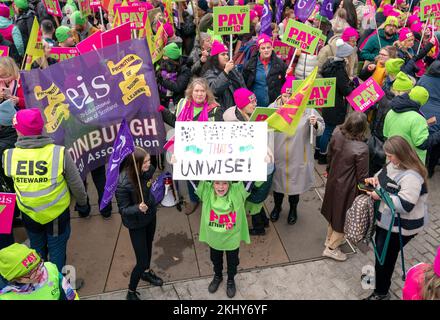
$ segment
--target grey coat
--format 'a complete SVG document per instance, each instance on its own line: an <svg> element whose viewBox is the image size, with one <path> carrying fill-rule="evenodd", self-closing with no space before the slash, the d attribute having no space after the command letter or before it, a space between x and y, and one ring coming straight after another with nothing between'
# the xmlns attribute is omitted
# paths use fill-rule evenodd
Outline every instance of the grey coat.
<svg viewBox="0 0 440 320"><path fill-rule="evenodd" d="M275 132L274 137L274 142L275 172L272 187L275 192L291 195L301 194L309 190L315 183L313 150L310 141L310 132L309 117L314 114L317 118L317 122L318 128L313 130L315 136L319 136L323 133L325 125L323 119L315 109L306 109L300 121L296 132L294 136L290 137L283 133ZM277 100L268 107L276 107Z"/></svg>

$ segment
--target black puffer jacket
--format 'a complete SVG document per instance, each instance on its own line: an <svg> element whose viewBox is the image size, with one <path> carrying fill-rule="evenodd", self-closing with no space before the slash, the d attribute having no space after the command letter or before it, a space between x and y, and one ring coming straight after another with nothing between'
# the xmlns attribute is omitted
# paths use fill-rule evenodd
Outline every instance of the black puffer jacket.
<svg viewBox="0 0 440 320"><path fill-rule="evenodd" d="M124 226L130 229L135 229L144 227L150 223L155 219L157 209L155 203L154 199L150 192L151 180L156 167L150 166L150 169L142 174L140 181L143 189L143 194L145 203L148 207L148 211L144 214L139 208L140 201L137 200L135 189L129 178L126 170L123 170L120 174L115 195Z"/></svg>
<svg viewBox="0 0 440 320"><path fill-rule="evenodd" d="M234 91L238 89L246 86L244 79L241 73L238 72L236 68L235 68L227 74L222 70L213 67L207 70L203 76L208 82L210 87L214 94L219 105L216 110L215 121L223 121L223 113L230 107L234 106L235 104L233 96Z"/></svg>
<svg viewBox="0 0 440 320"><path fill-rule="evenodd" d="M0 155L3 155L4 150L16 147L15 146L15 142L17 141L17 133L15 129L11 126L0 126ZM4 170L0 170L0 179L2 179L0 186L0 192L9 192L14 193L14 187L12 178L4 176Z"/></svg>
<svg viewBox="0 0 440 320"><path fill-rule="evenodd" d="M271 65L270 70L266 77L266 81L268 89L270 103L274 102L279 95L280 95L281 89L284 83L287 66L281 59L276 56L275 52L273 52L271 58ZM256 76L257 62L259 58L259 53L257 50L253 56L252 56L244 67L243 72L243 76L245 80L247 88L251 90L254 84Z"/></svg>
<svg viewBox="0 0 440 320"><path fill-rule="evenodd" d="M334 58L330 59L323 65L321 74L325 78L336 77L336 85L335 102L335 106L331 108L323 108L322 115L324 120L326 124L336 125L340 125L344 122L347 111L347 102L345 98L347 96L355 89L355 85L349 78L346 69L346 62L343 60L339 60Z"/></svg>
<svg viewBox="0 0 440 320"><path fill-rule="evenodd" d="M25 48L27 48L27 46L32 28L35 13L33 10L29 9L23 13L16 18L15 24L19 29L22 36L24 47Z"/></svg>

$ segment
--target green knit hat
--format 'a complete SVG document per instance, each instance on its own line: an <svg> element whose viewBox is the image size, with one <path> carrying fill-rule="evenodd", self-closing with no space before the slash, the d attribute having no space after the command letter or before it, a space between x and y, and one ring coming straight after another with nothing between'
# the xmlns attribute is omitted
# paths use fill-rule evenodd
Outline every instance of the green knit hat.
<svg viewBox="0 0 440 320"><path fill-rule="evenodd" d="M408 76L403 72L399 72L396 77L395 81L393 82L392 89L396 91L408 91L408 92L413 88L414 84Z"/></svg>
<svg viewBox="0 0 440 320"><path fill-rule="evenodd" d="M398 19L396 17L392 16L388 16L385 21L384 26L391 25L393 25L398 28L399 24Z"/></svg>
<svg viewBox="0 0 440 320"><path fill-rule="evenodd" d="M410 99L418 103L422 106L427 102L429 98L429 94L427 90L423 87L419 86L415 86L409 93L409 95Z"/></svg>
<svg viewBox="0 0 440 320"><path fill-rule="evenodd" d="M70 33L71 29L69 27L65 26L61 26L56 29L55 35L59 43L66 41L71 35Z"/></svg>
<svg viewBox="0 0 440 320"><path fill-rule="evenodd" d="M0 251L0 274L8 281L24 276L34 269L40 263L41 259L35 250L31 249L26 246L22 244L15 243L1 250Z"/></svg>
<svg viewBox="0 0 440 320"><path fill-rule="evenodd" d="M318 13L315 15L315 19L320 20L322 22L326 23L330 23L328 19L324 16L323 16Z"/></svg>
<svg viewBox="0 0 440 320"><path fill-rule="evenodd" d="M83 16L80 11L75 11L75 12L71 14L70 20L72 21L72 25L84 25L86 23L86 19Z"/></svg>
<svg viewBox="0 0 440 320"><path fill-rule="evenodd" d="M14 4L15 4L17 8L22 9L24 10L29 8L29 5L27 0L14 0Z"/></svg>
<svg viewBox="0 0 440 320"><path fill-rule="evenodd" d="M173 42L164 47L163 51L163 55L173 60L176 60L180 58L182 54L181 50L176 43Z"/></svg>
<svg viewBox="0 0 440 320"><path fill-rule="evenodd" d="M388 74L392 76L396 76L400 71L401 67L404 63L404 60L400 58L394 58L392 59L388 59L385 63L385 67Z"/></svg>

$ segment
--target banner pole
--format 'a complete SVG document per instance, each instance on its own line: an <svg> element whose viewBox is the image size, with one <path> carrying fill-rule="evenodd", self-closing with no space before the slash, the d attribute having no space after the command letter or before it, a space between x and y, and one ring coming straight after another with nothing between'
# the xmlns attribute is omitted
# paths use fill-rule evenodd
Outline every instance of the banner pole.
<svg viewBox="0 0 440 320"><path fill-rule="evenodd" d="M429 23L429 19L428 19L425 24L425 26L422 33L420 42L419 43L418 49L416 55L418 55L420 50L421 46L424 36L424 35L426 31L426 29Z"/></svg>
<svg viewBox="0 0 440 320"><path fill-rule="evenodd" d="M54 16L54 19L56 23L57 27L61 26L60 25L60 24L59 20L57 16Z"/></svg>
<svg viewBox="0 0 440 320"><path fill-rule="evenodd" d="M140 193L142 202L143 203L145 204L143 194L141 185L140 181L139 174L135 158L134 153L133 151L132 153L132 157L134 164L136 175L138 183Z"/></svg>
<svg viewBox="0 0 440 320"><path fill-rule="evenodd" d="M230 36L230 60L232 60L233 54L232 56L233 50L233 41L232 43L233 39L233 35L231 33Z"/></svg>
<svg viewBox="0 0 440 320"><path fill-rule="evenodd" d="M408 18L409 18L409 14L411 10L411 6L412 6L414 0L411 0L410 5L409 4L408 10L406 14L406 18L405 20L404 27L406 26Z"/></svg>
<svg viewBox="0 0 440 320"><path fill-rule="evenodd" d="M196 29L196 37L199 38L199 24L198 9L198 5L194 5L194 1L192 0L190 0L191 6L192 6L193 16L195 21Z"/></svg>
<svg viewBox="0 0 440 320"><path fill-rule="evenodd" d="M310 144L313 145L314 135L313 125L311 123L310 125Z"/></svg>
<svg viewBox="0 0 440 320"><path fill-rule="evenodd" d="M104 24L103 14L101 6L99 6L99 10L100 14L101 25L106 29L105 25Z"/></svg>
<svg viewBox="0 0 440 320"><path fill-rule="evenodd" d="M288 69L291 68L297 52L297 48L296 47L292 57L288 67Z"/></svg>

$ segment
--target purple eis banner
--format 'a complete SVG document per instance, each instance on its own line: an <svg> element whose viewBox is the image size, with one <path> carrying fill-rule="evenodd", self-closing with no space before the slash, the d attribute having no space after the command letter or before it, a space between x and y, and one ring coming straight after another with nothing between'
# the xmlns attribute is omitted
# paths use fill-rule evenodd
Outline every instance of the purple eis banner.
<svg viewBox="0 0 440 320"><path fill-rule="evenodd" d="M106 163L106 159L113 153L113 144L122 120L126 119L135 143L153 155L162 152L165 139L165 130L162 118L156 107L160 105L155 75L148 48L145 40L131 40L103 48L60 62L42 70L38 69L20 72L27 106L37 107L41 109L45 123L45 134L53 138L56 144L64 145L76 164L83 179L89 172Z"/></svg>

